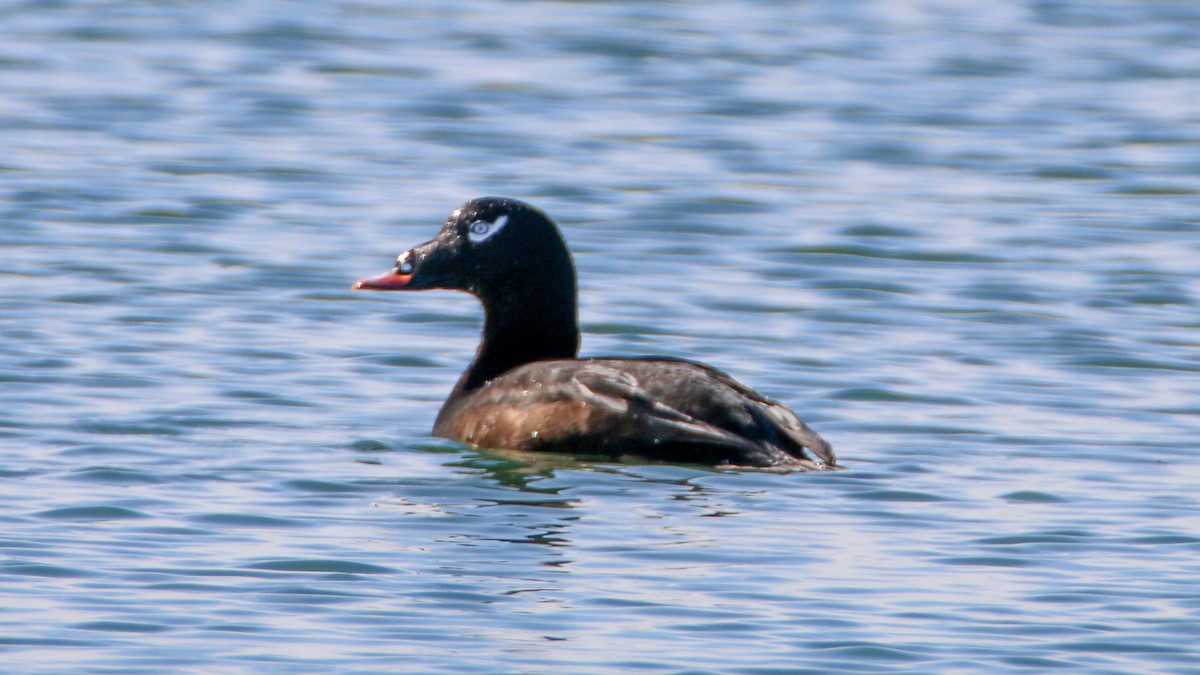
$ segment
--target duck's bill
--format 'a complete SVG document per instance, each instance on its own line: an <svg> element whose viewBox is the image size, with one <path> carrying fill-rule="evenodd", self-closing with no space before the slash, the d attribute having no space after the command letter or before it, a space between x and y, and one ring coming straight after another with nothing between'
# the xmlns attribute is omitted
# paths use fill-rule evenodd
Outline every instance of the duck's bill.
<svg viewBox="0 0 1200 675"><path fill-rule="evenodd" d="M395 271L371 278L366 278L356 281L352 288L355 290L408 290L415 274L404 274Z"/></svg>

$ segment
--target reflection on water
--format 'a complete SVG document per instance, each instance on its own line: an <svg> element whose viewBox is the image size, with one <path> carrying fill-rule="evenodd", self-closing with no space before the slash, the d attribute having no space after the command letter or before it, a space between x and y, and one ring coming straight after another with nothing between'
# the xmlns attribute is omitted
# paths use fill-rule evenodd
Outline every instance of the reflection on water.
<svg viewBox="0 0 1200 675"><path fill-rule="evenodd" d="M1197 617L1197 305L1199 9L1183 2L901 3L440 2L70 3L30 0L0 6L0 246L0 575L4 576L0 650L14 671L271 670L869 672L1030 671L1194 672ZM666 354L708 361L794 408L837 447L846 472L799 475L479 452L428 435L434 415L477 345L481 311L472 298L444 293L358 298L349 282L433 233L452 207L484 193L528 199L558 218L579 264L585 354Z"/></svg>

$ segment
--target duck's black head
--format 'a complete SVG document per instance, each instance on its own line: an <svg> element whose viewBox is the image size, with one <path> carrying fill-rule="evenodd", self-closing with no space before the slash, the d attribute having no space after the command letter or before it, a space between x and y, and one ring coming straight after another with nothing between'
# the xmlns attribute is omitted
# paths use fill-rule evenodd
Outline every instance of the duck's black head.
<svg viewBox="0 0 1200 675"><path fill-rule="evenodd" d="M470 200L452 212L435 239L398 254L395 267L389 274L357 281L354 289L377 290L405 290L448 289L469 292L481 298L487 304L527 289L543 290L548 285L575 295L574 269L569 252L557 227L545 213L529 204L513 199L486 197Z"/></svg>
<svg viewBox="0 0 1200 675"><path fill-rule="evenodd" d="M398 254L394 270L381 276L357 281L353 288L368 290L402 290L448 289L468 292L480 298L486 313L483 341L476 362L463 381L472 386L521 363L550 358L571 358L576 354L579 338L576 311L576 282L573 261L558 228L546 214L531 205L513 199L487 197L471 200L452 212L435 239Z"/></svg>

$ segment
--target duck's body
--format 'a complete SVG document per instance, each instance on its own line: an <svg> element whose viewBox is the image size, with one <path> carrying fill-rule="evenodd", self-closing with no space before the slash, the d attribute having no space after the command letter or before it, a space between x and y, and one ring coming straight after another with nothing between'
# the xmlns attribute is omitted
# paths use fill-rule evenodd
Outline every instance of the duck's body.
<svg viewBox="0 0 1200 675"><path fill-rule="evenodd" d="M834 463L830 447L787 408L765 398L715 368L690 361L648 358L602 358L541 361L517 367L484 385L468 391L455 391L441 410L433 430L435 435L458 439L484 447L646 457L665 461L760 466L788 465L820 469L822 462ZM807 446L819 460L813 461L804 453Z"/></svg>
<svg viewBox="0 0 1200 675"><path fill-rule="evenodd" d="M383 290L457 289L480 297L486 316L482 340L474 362L461 377L436 419L433 434L490 448L638 456L662 461L822 469L837 467L833 449L788 408L761 395L713 367L690 361L663 357L579 359L574 266L556 225L539 210L516 200L486 198L473 200L454 212L436 239L401 254L392 273L356 283L355 288Z"/></svg>

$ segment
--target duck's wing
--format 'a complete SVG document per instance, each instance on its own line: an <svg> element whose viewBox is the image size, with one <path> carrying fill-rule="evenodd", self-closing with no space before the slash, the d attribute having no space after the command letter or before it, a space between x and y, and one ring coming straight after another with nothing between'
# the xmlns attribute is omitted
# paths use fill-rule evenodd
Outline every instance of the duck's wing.
<svg viewBox="0 0 1200 675"><path fill-rule="evenodd" d="M704 370L708 376L734 390L741 397L750 404L749 409L756 416L760 414L765 417L765 422L779 432L798 448L802 448L813 454L817 460L830 467L836 467L836 458L832 446L806 424L788 407L761 394L725 373L709 365L690 361L680 361Z"/></svg>
<svg viewBox="0 0 1200 675"><path fill-rule="evenodd" d="M831 447L787 408L764 397L716 369L689 361L609 360L581 361L571 372L571 385L575 390L573 397L592 406L593 425L604 428L614 442L636 446L650 439L659 446L696 446L712 456L727 453L723 463L763 466L788 466L807 469L825 469L836 465ZM640 371L649 371L654 377L639 378ZM653 369L638 364L658 363Z"/></svg>

